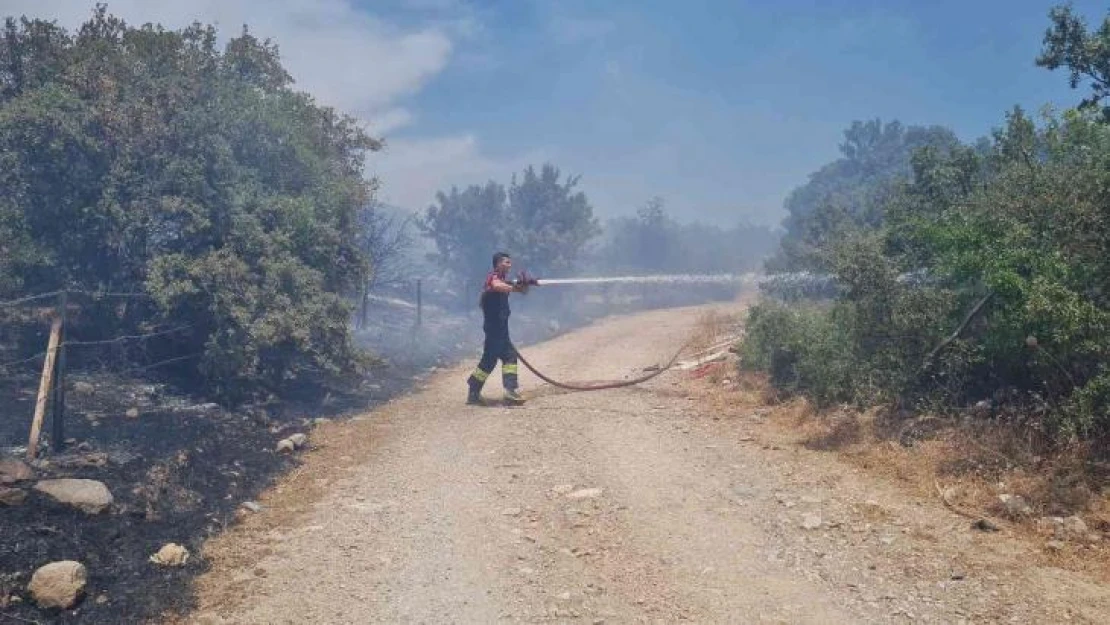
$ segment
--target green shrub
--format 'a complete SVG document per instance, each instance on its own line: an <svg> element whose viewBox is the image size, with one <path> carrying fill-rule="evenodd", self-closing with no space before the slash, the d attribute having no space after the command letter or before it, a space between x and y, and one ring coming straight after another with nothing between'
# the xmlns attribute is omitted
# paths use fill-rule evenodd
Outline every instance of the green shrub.
<svg viewBox="0 0 1110 625"><path fill-rule="evenodd" d="M200 354L179 371L218 396L234 401L258 392L287 392L358 370L363 360L350 342L348 298L370 270L357 238L358 213L369 201L374 184L363 176L364 153L381 147L355 123L294 90L274 46L243 33L218 50L215 29L198 24L181 31L129 26L100 9L73 35L46 21L8 20L0 44L0 65L22 68L17 72L0 72L0 274L0 297L61 288L145 294L127 304L127 313L82 330L92 334L133 333L159 323L189 327L150 349L176 356Z"/></svg>

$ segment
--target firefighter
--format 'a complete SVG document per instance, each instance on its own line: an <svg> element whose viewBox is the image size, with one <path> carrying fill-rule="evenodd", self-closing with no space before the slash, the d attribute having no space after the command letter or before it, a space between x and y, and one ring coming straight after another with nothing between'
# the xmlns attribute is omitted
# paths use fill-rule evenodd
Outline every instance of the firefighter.
<svg viewBox="0 0 1110 625"><path fill-rule="evenodd" d="M510 314L509 295L514 292L526 292L532 281L524 279L509 283L508 275L513 263L508 253L498 252L492 258L493 270L487 275L480 300L480 306L483 312L484 348L479 364L468 379L469 392L467 404L480 404L482 387L500 359L502 366L502 375L505 402L516 405L524 404L524 400L518 391L518 359L510 340L508 323Z"/></svg>

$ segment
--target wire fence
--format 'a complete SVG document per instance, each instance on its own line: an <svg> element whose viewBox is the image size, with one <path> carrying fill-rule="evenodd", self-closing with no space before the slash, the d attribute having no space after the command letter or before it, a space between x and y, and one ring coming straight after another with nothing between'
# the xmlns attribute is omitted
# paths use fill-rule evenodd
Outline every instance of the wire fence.
<svg viewBox="0 0 1110 625"><path fill-rule="evenodd" d="M114 312L104 315L104 301L151 300L149 294L75 289L66 289L24 296L0 302L0 410L5 415L0 420L0 446L24 451L30 461L37 455L43 433L47 439L44 448L55 454L65 449L67 440L67 415L74 402L67 394L71 374L86 377L93 373L132 376L199 358L204 352L175 353L174 340L182 338L195 327L189 322L169 326L160 322L124 321ZM83 398L78 398L76 404L89 403ZM49 428L42 427L48 420Z"/></svg>

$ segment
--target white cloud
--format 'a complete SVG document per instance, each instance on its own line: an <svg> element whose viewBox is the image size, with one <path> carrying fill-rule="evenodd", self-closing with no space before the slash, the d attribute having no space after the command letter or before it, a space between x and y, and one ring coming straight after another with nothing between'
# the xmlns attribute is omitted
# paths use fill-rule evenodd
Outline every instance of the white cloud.
<svg viewBox="0 0 1110 625"><path fill-rule="evenodd" d="M409 110L402 108L392 108L373 115L367 120L369 133L375 136L383 136L388 134L392 131L398 129L408 126L415 120L415 116Z"/></svg>

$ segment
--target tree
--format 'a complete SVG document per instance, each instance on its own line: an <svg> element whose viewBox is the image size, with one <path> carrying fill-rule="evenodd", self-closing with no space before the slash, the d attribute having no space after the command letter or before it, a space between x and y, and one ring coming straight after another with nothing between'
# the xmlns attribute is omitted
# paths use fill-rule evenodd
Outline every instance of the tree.
<svg viewBox="0 0 1110 625"><path fill-rule="evenodd" d="M408 278L408 253L413 241L411 228L416 216L392 209L376 202L370 202L359 211L358 231L359 245L369 264L369 270L360 287L360 313L358 317L358 327L365 326L368 322L367 316L370 295L376 290L401 286Z"/></svg>
<svg viewBox="0 0 1110 625"><path fill-rule="evenodd" d="M145 293L123 317L111 310L85 332L106 334L150 324L188 321L189 329L165 341L163 352L200 355L178 371L220 397L234 401L258 392L284 392L317 385L358 370L362 358L349 339L349 299L371 270L357 238L358 210L369 202L375 185L364 178L364 156L381 145L362 131L355 120L318 105L308 95L294 90L275 46L244 31L219 50L215 28L197 24L176 32L156 26L131 27L100 6L73 36L46 21L7 19L0 47L0 189L0 234L4 235L1 288L78 289Z"/></svg>
<svg viewBox="0 0 1110 625"><path fill-rule="evenodd" d="M1050 10L1049 17L1052 23L1044 35L1042 52L1036 59L1037 65L1052 70L1067 67L1070 85L1074 90L1084 80L1090 80L1090 94L1081 101L1080 108L1096 108L1103 99L1110 95L1110 17L1105 18L1097 31L1088 32L1086 21L1076 14L1070 5L1059 5ZM1103 117L1110 120L1110 109L1103 108Z"/></svg>
<svg viewBox="0 0 1110 625"><path fill-rule="evenodd" d="M584 192L575 190L580 178L571 176L562 181L560 171L554 165L544 164L538 173L531 165L525 169L519 180L514 176L510 185L506 241L530 270L545 273L558 273L570 271L582 261L582 254L590 240L600 234L600 226Z"/></svg>
<svg viewBox="0 0 1110 625"><path fill-rule="evenodd" d="M432 239L437 251L429 258L466 288L460 289L465 305L472 304L470 285L477 289L482 277L490 269L492 255L505 245L505 223L508 210L506 191L502 185L490 181L483 186L471 185L461 192L453 186L448 193L438 192L436 198L437 204L427 208L419 224L424 235Z"/></svg>
<svg viewBox="0 0 1110 625"><path fill-rule="evenodd" d="M637 211L636 217L626 217L613 220L609 225L609 239L605 256L607 269L611 271L641 273L657 273L665 271L677 271L681 261L679 257L684 251L680 249L679 226L666 212L662 198L653 197Z"/></svg>
<svg viewBox="0 0 1110 625"><path fill-rule="evenodd" d="M896 121L885 124L876 119L865 122L855 121L844 133L845 140L840 146L841 158L826 165L811 175L808 182L790 193L785 203L788 214L784 222L785 232L780 253L767 264L769 269L781 271L806 270L826 270L831 266L830 243L841 239L855 231L875 228L884 222L883 208L898 185L911 175L911 156L920 148L931 147L945 153L961 145L953 132L943 127L904 126Z"/></svg>
<svg viewBox="0 0 1110 625"><path fill-rule="evenodd" d="M437 192L437 203L426 210L420 223L421 231L435 243L436 253L430 258L457 281L476 288L484 274L489 271L492 254L499 250L510 252L521 267L544 273L568 271L579 264L588 243L601 231L585 193L575 190L579 178L573 177L562 180L559 170L551 165L544 165L538 173L533 167L526 168L519 180L513 175L509 189L491 181L484 186L473 185L460 192L455 186L448 192ZM473 292L468 287L461 293L468 306Z"/></svg>

